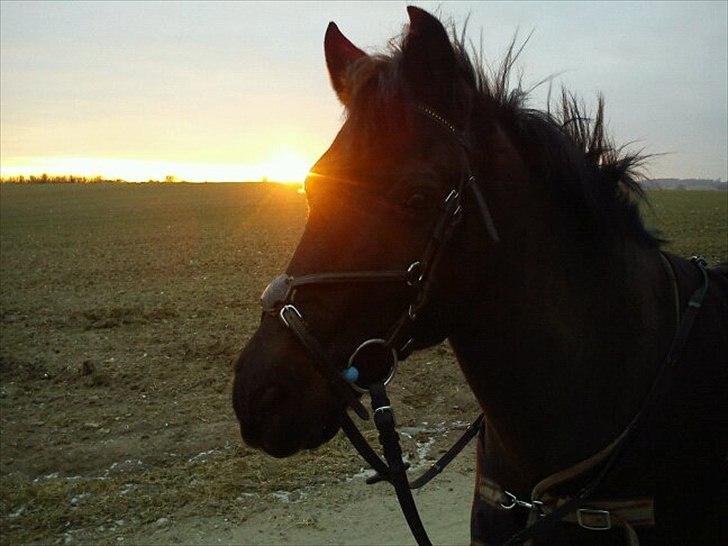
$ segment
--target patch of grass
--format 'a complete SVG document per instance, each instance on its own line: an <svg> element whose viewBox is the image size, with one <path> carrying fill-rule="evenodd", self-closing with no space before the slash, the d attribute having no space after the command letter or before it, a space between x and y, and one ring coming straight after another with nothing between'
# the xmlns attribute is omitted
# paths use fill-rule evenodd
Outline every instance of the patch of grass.
<svg viewBox="0 0 728 546"><path fill-rule="evenodd" d="M83 532L84 540L99 540L111 533L123 534L164 517L211 516L223 514L233 521L241 520L275 502L273 492L297 490L303 483L310 486L337 481L340 477L356 472L361 464L343 436L339 436L316 452L306 452L284 461L262 457L257 453L242 447L231 447L185 459L174 460L165 465L138 470L113 472L113 468L95 477L69 477L53 475L31 481L17 475L5 477L0 488L0 532L5 539L18 543L43 542L68 532Z"/></svg>
<svg viewBox="0 0 728 546"><path fill-rule="evenodd" d="M701 255L707 259L710 266L728 260L728 192L720 191L662 191L649 191L649 201L651 205L643 208L644 217L647 224L657 229L661 237L668 240L665 250L683 256Z"/></svg>

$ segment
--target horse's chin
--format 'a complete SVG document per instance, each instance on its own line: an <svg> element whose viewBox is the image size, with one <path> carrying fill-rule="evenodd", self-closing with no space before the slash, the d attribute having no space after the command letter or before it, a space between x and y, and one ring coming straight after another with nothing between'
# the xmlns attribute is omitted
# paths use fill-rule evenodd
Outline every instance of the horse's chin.
<svg viewBox="0 0 728 546"><path fill-rule="evenodd" d="M288 445L262 443L259 447L262 451L271 456L277 458L286 458L291 456L298 452L302 449L301 446L294 444L286 444Z"/></svg>
<svg viewBox="0 0 728 546"><path fill-rule="evenodd" d="M241 436L248 447L258 449L275 458L284 458L289 457L300 451L316 449L331 440L339 430L339 422L318 428L302 436L299 429L295 435L289 431L276 430L273 427L257 438L252 438L245 434L245 430L241 425Z"/></svg>

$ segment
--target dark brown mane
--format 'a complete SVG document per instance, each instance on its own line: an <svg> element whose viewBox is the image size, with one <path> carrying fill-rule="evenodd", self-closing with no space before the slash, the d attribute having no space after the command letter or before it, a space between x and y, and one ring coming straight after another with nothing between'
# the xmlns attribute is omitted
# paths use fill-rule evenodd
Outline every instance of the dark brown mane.
<svg viewBox="0 0 728 546"><path fill-rule="evenodd" d="M595 114L589 116L584 105L571 93L564 89L553 113L550 106L545 111L527 107L530 91L524 88L519 77L514 84L512 76L515 63L525 43L518 47L514 39L501 62L493 68L488 67L477 52L471 56L465 43L464 31L460 37L453 29L451 33L451 44L459 65L460 77L475 91L476 99L473 105L461 104L462 109L472 108L473 120L494 115L499 123L526 148L534 177L547 180L554 189L558 199L565 199L581 224L589 224L585 231L609 238L630 237L649 246L657 246L661 242L644 227L637 204L646 197L639 183L642 176L640 169L649 156L626 150L624 146L616 146L605 131L603 98L599 96ZM405 31L400 38L391 41L389 54L365 56L350 67L347 78L351 99L347 106L347 114L363 137L377 138L382 132L404 127L411 111L404 106L415 99L401 68L407 35Z"/></svg>

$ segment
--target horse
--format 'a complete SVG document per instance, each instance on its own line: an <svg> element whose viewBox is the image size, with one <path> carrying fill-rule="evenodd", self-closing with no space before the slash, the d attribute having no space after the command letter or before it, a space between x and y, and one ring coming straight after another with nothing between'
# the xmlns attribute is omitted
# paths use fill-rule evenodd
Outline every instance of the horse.
<svg viewBox="0 0 728 546"><path fill-rule="evenodd" d="M305 182L309 212L304 232L286 270L265 289L261 324L235 361L232 400L244 442L277 458L322 445L350 423L347 408L366 418L360 396L370 390L376 419L391 414L383 388L399 359L447 339L486 418L477 424L477 475L471 522L471 543L610 544L719 544L725 537L728 508L728 281L725 268L707 270L699 259L690 261L661 251L662 240L645 227L639 212L641 155L615 146L604 130L603 98L591 119L575 96L564 91L556 112L528 108L528 92L510 78L519 49L512 45L499 69L490 71L471 59L462 36L450 35L439 19L420 8L408 7L409 25L387 54L366 54L330 23L323 44L332 87L347 113L342 127ZM391 469L378 465L383 478Z"/></svg>

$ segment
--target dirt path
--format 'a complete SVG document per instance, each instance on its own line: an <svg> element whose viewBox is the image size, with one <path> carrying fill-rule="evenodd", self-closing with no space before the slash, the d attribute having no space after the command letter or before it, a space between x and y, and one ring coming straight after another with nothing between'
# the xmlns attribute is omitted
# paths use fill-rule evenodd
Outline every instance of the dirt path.
<svg viewBox="0 0 728 546"><path fill-rule="evenodd" d="M403 545L415 544L391 489L388 485L365 486L363 477L358 477L346 482L314 488L291 496L291 500L282 499L278 506L252 516L241 524L232 525L224 517L188 518L155 524L135 535L126 537L125 544L252 544L309 545L337 544L356 545ZM469 522L473 483L472 454L466 452L460 462L414 496L427 531L434 544L469 544Z"/></svg>

